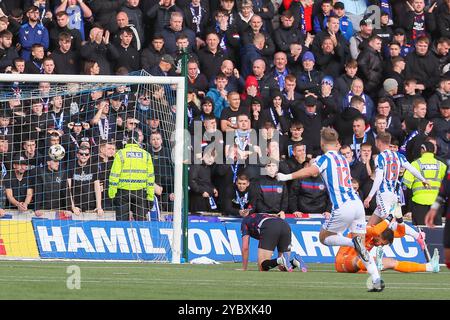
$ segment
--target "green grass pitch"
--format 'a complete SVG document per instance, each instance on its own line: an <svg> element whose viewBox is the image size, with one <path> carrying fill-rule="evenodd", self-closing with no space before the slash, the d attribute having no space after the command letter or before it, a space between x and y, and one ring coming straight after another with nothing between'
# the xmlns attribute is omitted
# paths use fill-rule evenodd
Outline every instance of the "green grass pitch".
<svg viewBox="0 0 450 320"><path fill-rule="evenodd" d="M450 271L443 266L440 273L423 273L409 274L387 271L382 273L387 288L381 293L368 293L365 285L368 274L344 274L336 273L331 264L310 264L308 273L299 272L287 273L274 270L267 272L257 272L255 263L251 265L250 270L245 272L237 270L242 266L238 263L225 263L218 265L208 265L137 263L61 262L31 261L0 261L0 299L121 299L196 300L224 299L229 300L266 300L270 299L295 300L311 299L315 300L330 299L346 299L355 300L364 299L450 299ZM69 276L67 266L80 266L81 289L68 289L67 280ZM280 287L282 290L273 290Z"/></svg>

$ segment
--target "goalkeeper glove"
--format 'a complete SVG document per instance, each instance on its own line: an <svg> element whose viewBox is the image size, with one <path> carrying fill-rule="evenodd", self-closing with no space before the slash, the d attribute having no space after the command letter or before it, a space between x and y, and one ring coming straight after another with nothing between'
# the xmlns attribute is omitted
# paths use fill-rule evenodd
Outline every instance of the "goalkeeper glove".
<svg viewBox="0 0 450 320"><path fill-rule="evenodd" d="M393 209L393 214L397 222L401 224L402 222L403 224L403 216L402 212L401 207L400 205L396 204L394 210Z"/></svg>

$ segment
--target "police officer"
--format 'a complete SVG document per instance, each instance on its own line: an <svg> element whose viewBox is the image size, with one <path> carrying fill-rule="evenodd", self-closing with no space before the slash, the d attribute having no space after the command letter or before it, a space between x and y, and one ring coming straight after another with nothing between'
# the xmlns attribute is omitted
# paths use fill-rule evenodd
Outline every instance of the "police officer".
<svg viewBox="0 0 450 320"><path fill-rule="evenodd" d="M117 152L114 159L109 178L108 196L113 199L116 212L116 219L121 221L134 219L135 220L146 220L146 215L153 206L154 192L154 170L151 155L146 151L140 147L138 140L138 131L132 130L128 136L127 143L125 147Z"/></svg>
<svg viewBox="0 0 450 320"><path fill-rule="evenodd" d="M434 144L428 141L427 141L422 144L421 149L422 154L420 158L410 164L414 167L430 182L430 188L425 188L422 183L422 182L415 178L409 171L405 172L403 182L406 187L411 190L412 194L411 210L412 214L412 220L414 225L424 225L425 223L424 218L431 206L434 202L438 194L442 179L444 178L446 170L446 165L435 158L436 148ZM435 220L435 224L442 225L441 215L437 215Z"/></svg>

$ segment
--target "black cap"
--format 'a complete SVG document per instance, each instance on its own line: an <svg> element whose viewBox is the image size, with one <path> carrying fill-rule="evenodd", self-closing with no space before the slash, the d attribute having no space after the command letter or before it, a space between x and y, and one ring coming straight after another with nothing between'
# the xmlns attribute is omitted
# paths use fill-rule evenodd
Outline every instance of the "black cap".
<svg viewBox="0 0 450 320"><path fill-rule="evenodd" d="M405 30L402 28L397 28L395 29L393 34L396 35L405 35Z"/></svg>
<svg viewBox="0 0 450 320"><path fill-rule="evenodd" d="M317 99L312 96L307 96L305 99L305 106L316 106L318 101L317 100Z"/></svg>
<svg viewBox="0 0 450 320"><path fill-rule="evenodd" d="M360 22L360 26L362 26L373 25L373 21L369 18L363 18Z"/></svg>
<svg viewBox="0 0 450 320"><path fill-rule="evenodd" d="M168 54L164 54L163 56L162 54L160 61L162 61L166 62L170 64L174 67L175 66L175 62L174 58L170 55Z"/></svg>
<svg viewBox="0 0 450 320"><path fill-rule="evenodd" d="M440 107L439 105L440 109L449 109L450 107L450 99L445 99L447 100L443 100L440 105Z"/></svg>
<svg viewBox="0 0 450 320"><path fill-rule="evenodd" d="M26 158L24 157L19 153L17 155L16 153L13 157L12 163L21 164L26 164L28 162Z"/></svg>
<svg viewBox="0 0 450 320"><path fill-rule="evenodd" d="M76 126L82 126L82 123L78 121L76 123L75 121L73 125Z"/></svg>
<svg viewBox="0 0 450 320"><path fill-rule="evenodd" d="M421 146L421 148L424 152L428 152L435 153L436 147L434 144L429 141L425 141Z"/></svg>
<svg viewBox="0 0 450 320"><path fill-rule="evenodd" d="M344 3L343 3L339 1L335 3L333 7L335 9L345 9Z"/></svg>

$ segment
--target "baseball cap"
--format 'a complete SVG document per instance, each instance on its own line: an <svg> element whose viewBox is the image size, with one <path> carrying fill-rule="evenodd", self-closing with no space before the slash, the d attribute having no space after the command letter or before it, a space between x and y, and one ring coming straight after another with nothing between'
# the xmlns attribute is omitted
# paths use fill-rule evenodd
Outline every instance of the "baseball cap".
<svg viewBox="0 0 450 320"><path fill-rule="evenodd" d="M394 31L394 35L405 35L405 30L402 28L396 28Z"/></svg>
<svg viewBox="0 0 450 320"><path fill-rule="evenodd" d="M372 25L373 23L371 19L367 18L363 19L360 22L360 26L365 26Z"/></svg>
<svg viewBox="0 0 450 320"><path fill-rule="evenodd" d="M25 164L27 163L27 159L21 155L20 154L16 154L15 156L14 154L13 161L11 162L18 164Z"/></svg>
<svg viewBox="0 0 450 320"><path fill-rule="evenodd" d="M175 62L173 57L168 54L164 54L161 58L160 62L161 61L163 61L169 63L173 66L175 66Z"/></svg>
<svg viewBox="0 0 450 320"><path fill-rule="evenodd" d="M73 125L76 126L82 126L82 123L78 121L76 123L75 121Z"/></svg>
<svg viewBox="0 0 450 320"><path fill-rule="evenodd" d="M345 9L344 3L343 3L339 1L335 3L333 7L335 9Z"/></svg>
<svg viewBox="0 0 450 320"><path fill-rule="evenodd" d="M450 107L450 99L445 99L447 100L443 100L440 105L439 108L442 109L449 109Z"/></svg>
<svg viewBox="0 0 450 320"><path fill-rule="evenodd" d="M316 106L317 104L317 99L312 96L309 96L305 98L305 106Z"/></svg>
<svg viewBox="0 0 450 320"><path fill-rule="evenodd" d="M314 54L310 51L306 51L303 56L302 58L302 62L308 60L315 62Z"/></svg>

